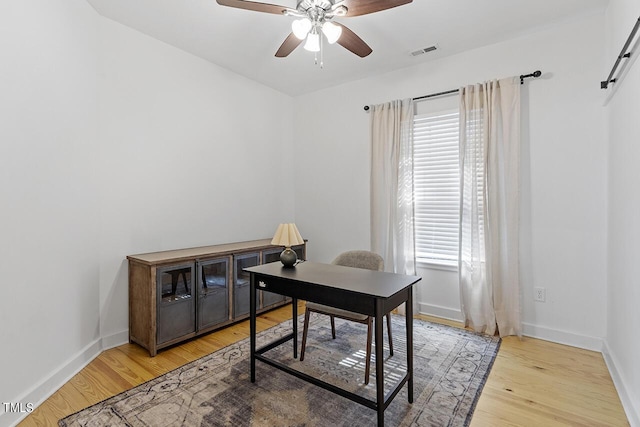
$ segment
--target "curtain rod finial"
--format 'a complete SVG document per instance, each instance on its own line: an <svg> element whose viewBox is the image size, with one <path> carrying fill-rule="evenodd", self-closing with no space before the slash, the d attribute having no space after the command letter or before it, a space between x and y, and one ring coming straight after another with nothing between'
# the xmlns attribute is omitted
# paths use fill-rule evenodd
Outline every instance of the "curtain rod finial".
<svg viewBox="0 0 640 427"><path fill-rule="evenodd" d="M520 81L521 85L524 84L524 79L530 77L538 78L539 77L543 74L542 73L540 70L537 70L532 73L524 75L520 75Z"/></svg>

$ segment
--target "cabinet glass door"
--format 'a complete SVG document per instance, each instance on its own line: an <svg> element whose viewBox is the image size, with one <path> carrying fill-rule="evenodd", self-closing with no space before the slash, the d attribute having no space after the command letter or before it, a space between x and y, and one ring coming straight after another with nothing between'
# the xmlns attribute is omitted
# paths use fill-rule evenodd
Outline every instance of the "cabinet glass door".
<svg viewBox="0 0 640 427"><path fill-rule="evenodd" d="M298 261L305 260L306 258L305 249L305 245L298 245L300 246L296 246L292 247L292 250L296 253Z"/></svg>
<svg viewBox="0 0 640 427"><path fill-rule="evenodd" d="M157 268L156 272L157 288L157 343L161 344L191 333L195 332L195 303L193 283L194 271L194 264L184 264Z"/></svg>
<svg viewBox="0 0 640 427"><path fill-rule="evenodd" d="M262 307L266 308L275 304L281 303L285 300L284 296L274 293L266 291L259 291L262 296ZM277 249L273 249L262 251L262 258L263 264L274 262L280 262L280 254L282 251L281 247Z"/></svg>
<svg viewBox="0 0 640 427"><path fill-rule="evenodd" d="M250 274L242 270L246 268L259 265L259 253L250 253L234 256L234 278L233 301L234 308L233 315L234 319L249 313L250 305L249 301L250 291Z"/></svg>
<svg viewBox="0 0 640 427"><path fill-rule="evenodd" d="M198 277L198 329L201 330L229 320L229 262L228 258L222 258L213 260L201 261L197 263Z"/></svg>

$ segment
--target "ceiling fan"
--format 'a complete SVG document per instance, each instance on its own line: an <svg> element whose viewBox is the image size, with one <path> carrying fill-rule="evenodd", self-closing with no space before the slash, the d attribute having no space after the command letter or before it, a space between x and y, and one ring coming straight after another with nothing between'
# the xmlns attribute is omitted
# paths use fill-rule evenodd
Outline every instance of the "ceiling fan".
<svg viewBox="0 0 640 427"><path fill-rule="evenodd" d="M297 18L292 24L292 31L282 44L275 54L276 57L286 57L302 43L306 40L304 48L309 51L322 53L323 35L330 44L337 43L358 56L366 57L373 51L363 40L347 27L332 20L337 17L350 17L370 14L410 3L413 0L297 0L297 5L295 9L284 6L245 0L216 0L219 5L267 13L291 16Z"/></svg>

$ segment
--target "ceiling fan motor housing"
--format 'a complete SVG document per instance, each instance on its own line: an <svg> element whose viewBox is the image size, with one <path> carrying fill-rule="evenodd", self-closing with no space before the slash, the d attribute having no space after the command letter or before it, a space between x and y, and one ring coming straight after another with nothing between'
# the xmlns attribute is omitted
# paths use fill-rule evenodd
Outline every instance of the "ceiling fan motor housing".
<svg viewBox="0 0 640 427"><path fill-rule="evenodd" d="M343 5L343 1L319 0L302 0L297 3L295 16L306 17L315 22L321 22L325 20L329 20L336 16L344 16L349 10ZM292 15L294 13L288 13Z"/></svg>

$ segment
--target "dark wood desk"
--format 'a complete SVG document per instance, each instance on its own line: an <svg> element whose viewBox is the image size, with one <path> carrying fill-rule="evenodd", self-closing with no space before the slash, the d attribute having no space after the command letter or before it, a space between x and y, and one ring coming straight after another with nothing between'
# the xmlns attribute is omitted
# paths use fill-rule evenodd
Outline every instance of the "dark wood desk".
<svg viewBox="0 0 640 427"><path fill-rule="evenodd" d="M416 276L411 276L311 262L300 263L294 268L284 268L280 262L243 269L250 273L250 343L251 381L255 383L255 361L260 360L274 367L377 411L378 426L384 426L384 411L405 384L408 386L408 401L413 404L413 336L412 285L422 279ZM265 357L264 353L288 341L293 339L293 357L297 358L297 299L323 304L371 316L375 319L376 401L374 401L347 391L291 368L281 363ZM385 397L384 390L383 325L382 320L384 316L402 303L406 303L407 372L403 379ZM287 296L292 297L293 332L256 350L256 294L259 289Z"/></svg>

